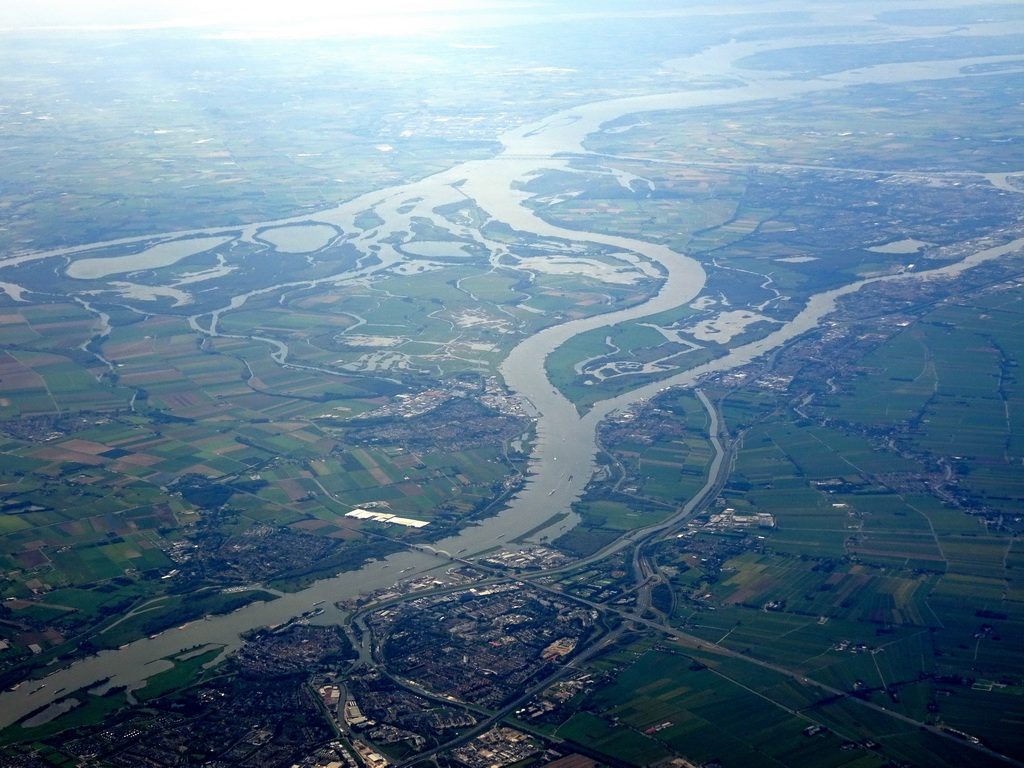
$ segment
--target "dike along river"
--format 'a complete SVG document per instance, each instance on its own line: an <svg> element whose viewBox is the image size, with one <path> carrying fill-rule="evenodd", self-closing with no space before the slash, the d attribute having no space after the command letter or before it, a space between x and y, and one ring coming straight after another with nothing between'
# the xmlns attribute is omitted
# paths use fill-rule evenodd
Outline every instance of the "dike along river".
<svg viewBox="0 0 1024 768"><path fill-rule="evenodd" d="M372 238L408 228L412 216L424 217L450 229L451 225L432 212L439 205L469 198L490 215L518 230L541 236L604 244L641 254L662 266L667 277L658 293L642 305L552 327L520 343L499 369L510 388L529 401L537 411L537 442L531 457L531 475L525 487L500 514L435 545L438 550L468 556L523 535L559 513L568 513L593 473L595 452L595 430L602 417L669 386L691 384L697 375L738 366L812 328L834 307L837 298L869 280L812 297L802 314L773 333L705 366L598 404L583 417L549 384L540 361L565 341L585 331L645 316L693 301L704 288L703 268L694 260L664 247L627 238L565 230L542 221L521 204L527 196L515 187L540 170L565 167L564 153L582 153L584 139L612 119L647 111L691 108L786 97L861 84L963 77L961 66L1013 59L1006 57L876 66L808 81L761 76L753 82L748 71L723 71L722 59L735 60L764 46L732 43L672 65L698 75L732 75L740 86L644 96L600 102L571 109L501 136L505 151L492 159L470 162L415 183L371 193L321 213L247 227L242 237L251 237L261 227L303 223L329 224L350 231L354 215L371 208L386 222L379 231L363 235L360 247L375 243L382 264L332 281L362 277L402 260L401 254ZM109 685L135 685L171 665L163 659L191 647L217 643L229 651L240 644L239 634L257 626L280 624L323 600L326 611L317 621L334 622L341 616L331 603L393 584L400 573L408 577L444 562L423 552L405 551L351 573L321 581L301 592L283 595L275 602L254 604L229 615L211 618L80 661L42 681L27 681L16 690L0 693L0 727L7 726L52 699L55 691L70 692L110 676ZM86 247L19 256L0 266L56 255L70 255L108 244L98 243ZM973 255L968 262L992 258L1020 247L1024 240ZM572 515L543 531L552 538L576 523ZM217 311L206 325L192 317L193 328L216 335ZM191 232L213 237L239 231L225 228ZM286 362L288 349L280 345L274 351L275 360ZM250 294L236 297L224 311L243 305ZM289 286L272 286L257 293L284 290ZM142 242L147 238L132 238L116 242ZM958 271L962 263L938 271Z"/></svg>

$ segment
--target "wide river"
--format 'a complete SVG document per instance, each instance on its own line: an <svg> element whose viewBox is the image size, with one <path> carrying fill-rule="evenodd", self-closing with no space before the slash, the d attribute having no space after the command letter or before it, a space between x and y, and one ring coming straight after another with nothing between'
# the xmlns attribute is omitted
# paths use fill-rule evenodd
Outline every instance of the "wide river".
<svg viewBox="0 0 1024 768"><path fill-rule="evenodd" d="M658 245L620 237L566 230L544 222L521 204L526 196L515 188L537 171L565 166L561 153L582 153L586 137L614 118L655 110L682 109L779 98L863 84L963 77L961 66L1007 60L1014 57L989 57L957 61L875 66L812 80L792 80L733 68L729 63L766 45L731 43L672 65L696 74L733 75L737 86L608 100L573 108L501 136L505 151L491 159L469 162L418 182L365 195L329 211L246 227L243 237L253 237L258 228L300 223L329 224L351 233L354 215L371 208L386 222L380 232L410 231L411 216L424 216L451 228L432 211L439 205L468 197L487 213L523 232L608 245L643 255L663 267L667 277L658 293L642 305L552 327L520 343L500 367L507 385L530 402L537 411L537 441L531 457L531 474L525 487L500 514L434 545L438 549L466 557L522 535L560 513L566 513L582 492L595 467L595 431L599 421L612 411L649 397L664 387L691 384L698 375L741 365L812 328L834 307L837 297L857 289L868 280L813 297L799 316L762 340L734 349L726 358L598 404L583 417L548 381L540 361L565 341L585 331L652 314L694 301L704 287L705 273L697 261ZM195 645L219 644L230 650L240 645L239 634L253 627L282 623L323 600L326 611L317 621L337 621L341 614L330 603L392 585L400 573L408 578L447 561L417 551L404 551L356 571L318 582L302 592L284 595L274 602L251 605L228 616L215 617L85 659L51 675L42 690L36 681L0 694L0 727L8 725L54 697L110 676L112 685L135 685L168 666L162 659ZM968 261L975 262L1020 248L1024 241L974 254ZM376 249L384 267L398 263L403 256L378 242ZM5 264L60 254L72 255L87 248L73 248L41 254L21 255ZM543 532L552 538L576 523L572 515ZM238 228L189 232L215 238ZM287 348L277 347L278 360L286 359ZM795 42L778 40L774 47L790 47ZM239 296L230 305L240 307L248 296ZM367 233L363 239L367 244L377 233ZM940 271L963 269L959 263ZM288 286L274 286L261 292L280 290ZM143 242L144 237L117 242ZM359 271L365 275L382 267Z"/></svg>

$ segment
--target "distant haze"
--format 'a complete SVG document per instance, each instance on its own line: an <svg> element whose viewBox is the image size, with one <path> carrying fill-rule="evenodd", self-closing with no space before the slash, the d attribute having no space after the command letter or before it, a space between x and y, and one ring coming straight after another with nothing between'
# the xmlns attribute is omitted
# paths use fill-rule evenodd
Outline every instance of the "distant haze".
<svg viewBox="0 0 1024 768"><path fill-rule="evenodd" d="M0 29L17 29L45 27L149 27L223 25L301 24L316 21L343 22L385 17L395 20L412 15L452 11L505 9L532 5L531 3L491 2L484 0L377 0L360 8L347 7L342 3L319 0L214 0L151 0L141 3L136 0L94 0L86 4L76 0L4 0L0 5Z"/></svg>

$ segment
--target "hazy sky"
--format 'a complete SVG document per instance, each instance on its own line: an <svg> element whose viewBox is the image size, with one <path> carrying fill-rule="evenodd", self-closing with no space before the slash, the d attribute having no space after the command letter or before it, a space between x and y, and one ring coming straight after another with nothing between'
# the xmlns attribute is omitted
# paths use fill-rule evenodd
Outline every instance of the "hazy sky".
<svg viewBox="0 0 1024 768"><path fill-rule="evenodd" d="M534 3L497 0L373 0L369 2L351 3L344 0L178 0L25 0L0 0L0 28L111 26L117 27L172 26L214 24L230 24L243 26L282 23L299 25L312 21L338 23L360 23L374 17L387 17L397 22L418 14L430 14L440 11L510 9L518 6L527 8Z"/></svg>
<svg viewBox="0 0 1024 768"><path fill-rule="evenodd" d="M414 35L418 32L484 25L489 26L533 20L571 19L580 16L673 16L697 13L716 15L764 10L764 0L0 0L0 31L44 29L201 27L210 26L218 28L217 36L272 36L292 37L379 34ZM807 0L770 0L771 10L803 10Z"/></svg>

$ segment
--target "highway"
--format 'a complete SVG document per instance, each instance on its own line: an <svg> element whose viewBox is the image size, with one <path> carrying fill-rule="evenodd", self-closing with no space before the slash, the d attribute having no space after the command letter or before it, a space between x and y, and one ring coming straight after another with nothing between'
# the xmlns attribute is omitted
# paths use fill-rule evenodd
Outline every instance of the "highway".
<svg viewBox="0 0 1024 768"><path fill-rule="evenodd" d="M549 686L581 668L586 662L611 649L627 630L640 628L655 632L682 646L715 653L763 668L819 691L822 701L843 699L891 717L900 722L1022 768L1024 764L977 743L962 739L934 725L917 720L786 668L721 646L671 626L666 615L652 620L651 595L654 587L666 581L647 553L652 545L678 533L692 517L703 511L719 494L729 475L739 437L730 437L724 433L720 412L702 389L694 391L709 416L709 436L714 452L705 484L680 510L661 523L628 532L598 552L567 565L514 577L501 569L456 557L424 545L405 545L446 557L453 562L470 565L491 575L483 584L510 582L577 602L596 611L617 624L615 628L580 644L570 662L560 667L498 710L491 712L464 702L453 702L386 671L386 661L380 653L384 638L373 638L363 619L365 615L386 606L466 588L458 586L422 591L367 606L352 614L346 623L346 631L359 649L358 666L373 666L397 684L419 695L468 709L481 719L477 725L454 738L399 764L397 768L411 768L446 750L465 744L511 714ZM635 604L624 607L608 605L567 594L557 587L538 580L580 569L630 547L634 547L631 559ZM824 725L803 711L794 709L746 686L742 681L714 671L779 707L814 724ZM860 737L852 731L840 735L854 742ZM831 723L829 729L839 731Z"/></svg>

